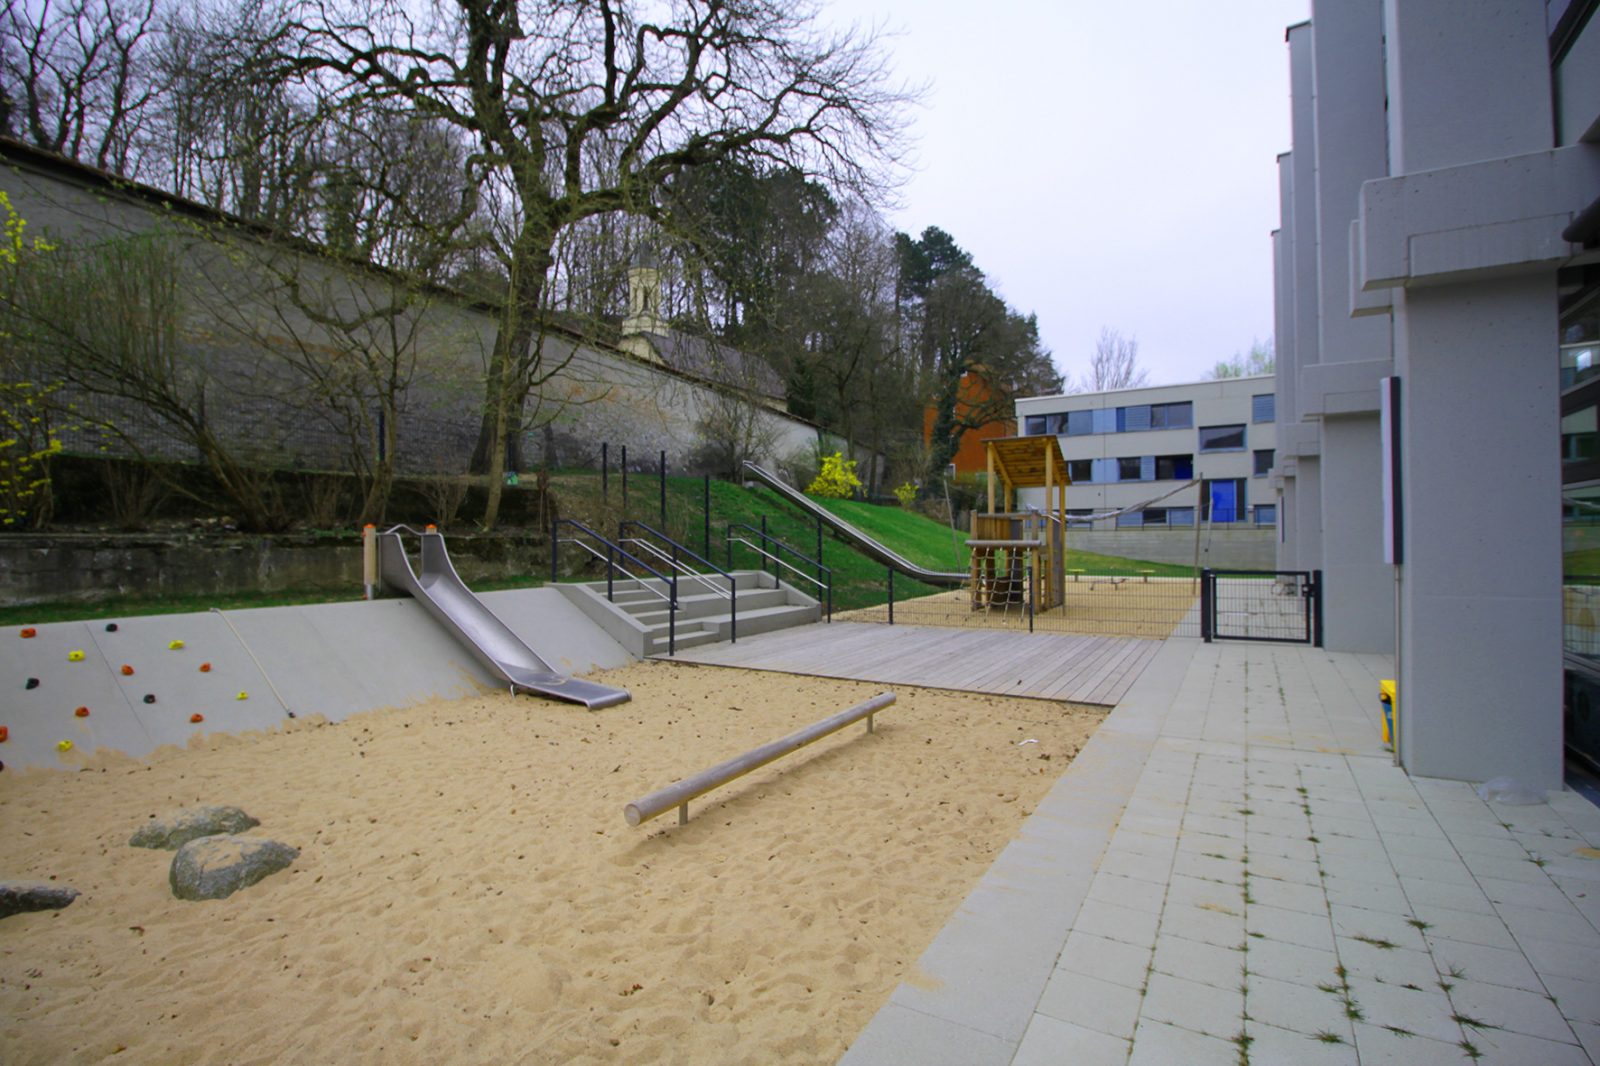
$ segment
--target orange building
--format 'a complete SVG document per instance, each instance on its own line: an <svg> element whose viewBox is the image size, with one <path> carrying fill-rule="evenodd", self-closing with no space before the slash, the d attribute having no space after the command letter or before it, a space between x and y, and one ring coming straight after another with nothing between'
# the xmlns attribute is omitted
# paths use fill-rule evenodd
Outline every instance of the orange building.
<svg viewBox="0 0 1600 1066"><path fill-rule="evenodd" d="M986 444L988 440L1015 436L1016 424L1014 418L1007 417L985 423L977 428L969 428L962 434L960 445L952 459L957 475L981 473L986 471ZM956 411L958 421L970 422L974 411L994 403L993 389L980 374L969 372L962 375L958 388ZM936 413L935 405L931 402L925 407L923 434L925 446L931 446Z"/></svg>

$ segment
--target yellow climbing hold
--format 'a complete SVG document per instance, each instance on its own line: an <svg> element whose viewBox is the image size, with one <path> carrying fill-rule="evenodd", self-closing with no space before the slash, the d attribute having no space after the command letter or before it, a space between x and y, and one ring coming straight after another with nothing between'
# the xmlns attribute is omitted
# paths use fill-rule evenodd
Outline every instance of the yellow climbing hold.
<svg viewBox="0 0 1600 1066"><path fill-rule="evenodd" d="M240 691L237 695L236 699L241 701L249 699L248 693L244 691Z"/></svg>
<svg viewBox="0 0 1600 1066"><path fill-rule="evenodd" d="M170 641L168 646L170 650L180 650L185 646L183 640L179 639L175 639Z"/></svg>
<svg viewBox="0 0 1600 1066"><path fill-rule="evenodd" d="M68 660L74 662L79 662L85 660L85 652L81 650L73 650L68 653Z"/></svg>
<svg viewBox="0 0 1600 1066"><path fill-rule="evenodd" d="M72 741L69 739L63 739L58 742L57 747L58 751L64 753L71 750L74 746Z"/></svg>

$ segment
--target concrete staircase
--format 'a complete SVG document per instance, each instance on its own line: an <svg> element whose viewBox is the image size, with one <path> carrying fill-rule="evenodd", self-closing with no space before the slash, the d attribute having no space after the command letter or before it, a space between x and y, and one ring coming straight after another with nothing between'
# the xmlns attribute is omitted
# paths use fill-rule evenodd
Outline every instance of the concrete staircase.
<svg viewBox="0 0 1600 1066"><path fill-rule="evenodd" d="M669 624L665 583L657 579L615 581L612 598L608 599L606 582L557 585L563 594L633 655L642 658L668 654ZM736 634L741 637L814 622L822 616L820 602L760 571L737 571L732 574L737 591ZM735 623L725 580L718 575L706 575L703 581L688 577L679 577L675 643L678 649L730 640Z"/></svg>

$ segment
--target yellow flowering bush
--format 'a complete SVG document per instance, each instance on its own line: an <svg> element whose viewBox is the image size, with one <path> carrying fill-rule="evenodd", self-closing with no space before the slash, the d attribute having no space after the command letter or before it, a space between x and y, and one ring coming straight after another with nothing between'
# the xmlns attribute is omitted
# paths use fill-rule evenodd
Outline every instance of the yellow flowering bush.
<svg viewBox="0 0 1600 1066"><path fill-rule="evenodd" d="M893 493L903 508L909 509L916 499L917 488L909 481L894 489Z"/></svg>
<svg viewBox="0 0 1600 1066"><path fill-rule="evenodd" d="M857 464L855 460L844 460L840 451L823 457L819 473L806 490L807 494L826 498L849 499L862 484L855 472Z"/></svg>

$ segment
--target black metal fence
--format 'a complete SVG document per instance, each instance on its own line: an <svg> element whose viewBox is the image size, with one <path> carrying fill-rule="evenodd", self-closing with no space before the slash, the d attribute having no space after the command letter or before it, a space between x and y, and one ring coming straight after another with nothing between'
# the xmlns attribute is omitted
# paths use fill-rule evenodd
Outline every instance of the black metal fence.
<svg viewBox="0 0 1600 1066"><path fill-rule="evenodd" d="M1322 645L1321 602L1322 571L1213 570L1209 568L1201 573L1201 637L1206 640L1239 640Z"/></svg>

